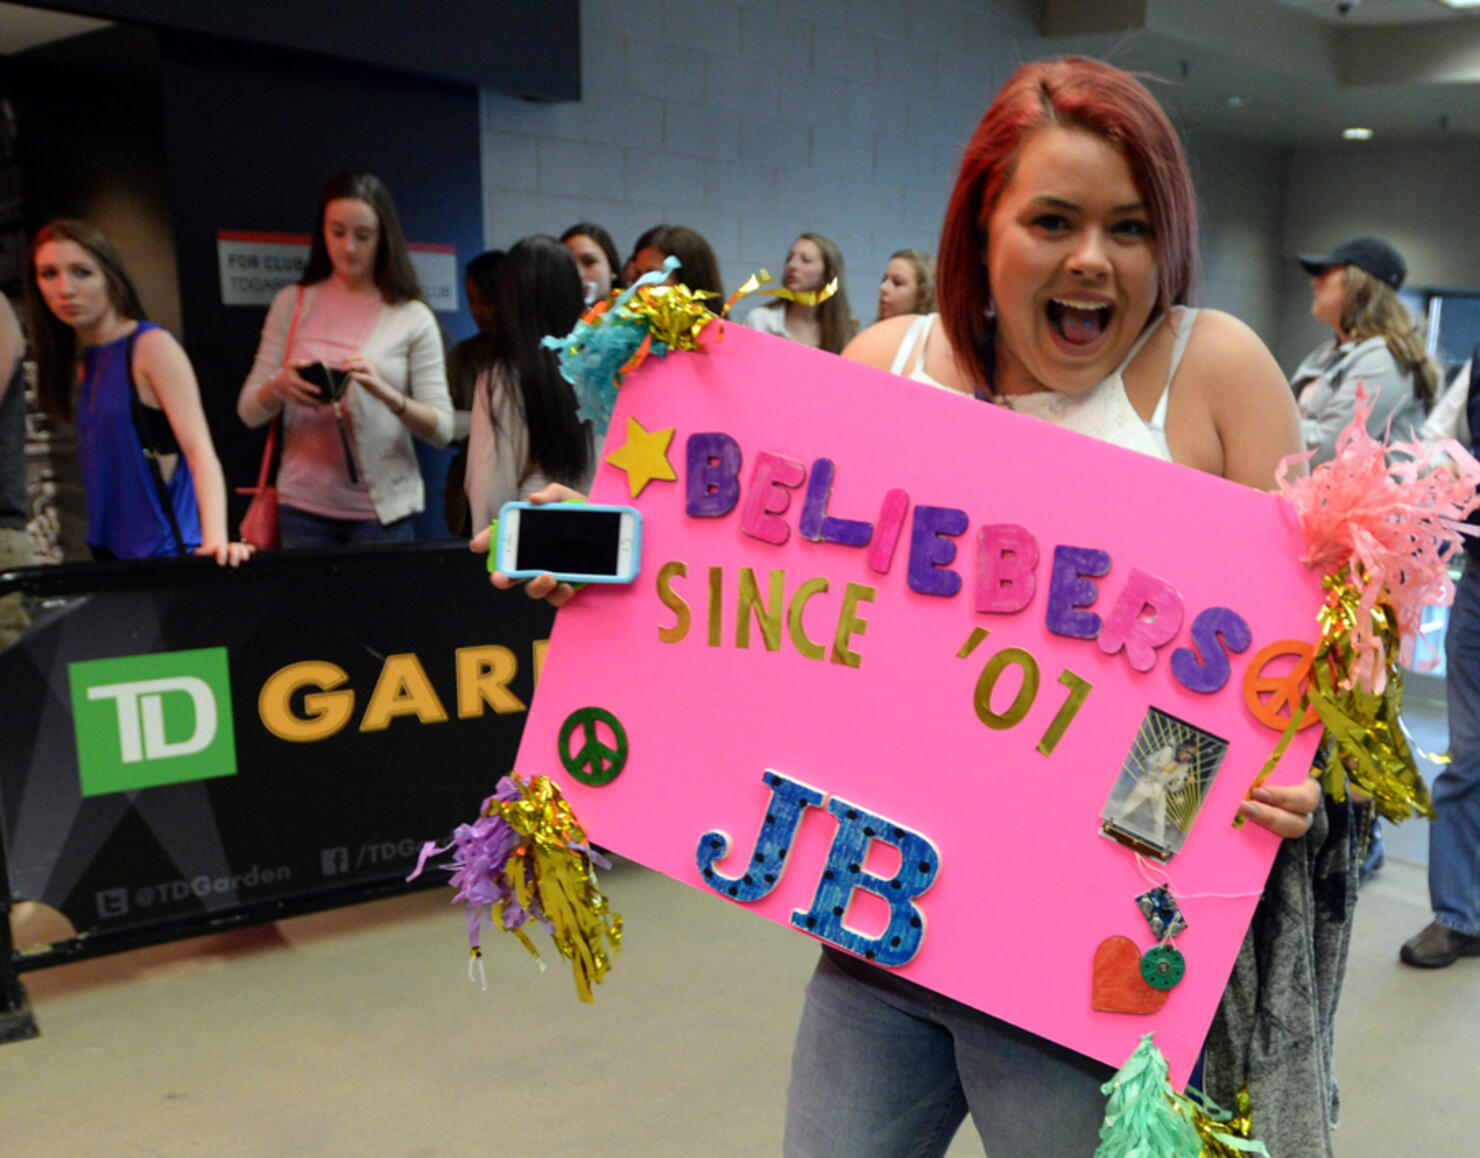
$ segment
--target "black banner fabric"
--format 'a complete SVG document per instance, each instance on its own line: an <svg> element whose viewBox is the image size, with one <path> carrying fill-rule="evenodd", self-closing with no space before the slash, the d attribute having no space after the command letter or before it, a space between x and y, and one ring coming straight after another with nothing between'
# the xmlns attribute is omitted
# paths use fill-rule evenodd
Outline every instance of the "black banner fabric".
<svg viewBox="0 0 1480 1158"><path fill-rule="evenodd" d="M554 612L545 605L489 587L482 559L452 546L395 551L262 555L235 573L198 561L53 570L96 575L91 593L45 602L26 636L0 655L0 798L11 898L50 907L83 936L193 918L320 892L405 878L425 840L445 838L456 824L470 820L512 764Z"/></svg>

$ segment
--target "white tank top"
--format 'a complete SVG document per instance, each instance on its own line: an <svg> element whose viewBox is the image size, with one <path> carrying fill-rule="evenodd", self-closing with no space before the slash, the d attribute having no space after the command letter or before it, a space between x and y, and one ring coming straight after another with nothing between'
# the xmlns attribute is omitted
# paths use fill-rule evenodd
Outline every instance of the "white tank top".
<svg viewBox="0 0 1480 1158"><path fill-rule="evenodd" d="M1126 395L1122 372L1165 319L1149 324L1115 371L1087 391L1076 396L1050 390L1006 397L1003 401L1014 410L1141 453L1171 461L1165 426L1170 387L1184 354L1198 312L1195 308L1173 307L1180 316L1165 382L1151 421L1142 420ZM919 317L907 332L890 366L891 372L942 389L951 389L926 373L923 367L925 343L938 315L932 314ZM910 367L911 357L918 347L919 353Z"/></svg>

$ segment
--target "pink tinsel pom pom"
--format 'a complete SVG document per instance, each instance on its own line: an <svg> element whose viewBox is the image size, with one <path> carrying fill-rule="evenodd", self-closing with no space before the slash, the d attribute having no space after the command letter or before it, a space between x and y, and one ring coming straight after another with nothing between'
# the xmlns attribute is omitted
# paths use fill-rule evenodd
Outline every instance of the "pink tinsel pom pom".
<svg viewBox="0 0 1480 1158"><path fill-rule="evenodd" d="M1453 439L1427 447L1414 441L1387 445L1369 436L1365 426L1371 408L1366 394L1359 386L1353 419L1338 438L1335 457L1304 478L1289 479L1290 466L1308 459L1312 452L1286 457L1276 474L1281 494L1294 505L1307 546L1306 565L1327 574L1344 574L1361 594L1353 643L1358 659L1354 677L1363 688L1381 695L1385 687L1388 658L1371 627L1371 612L1381 600L1391 605L1400 635L1402 663L1410 664L1424 605L1449 605L1454 597L1446 561L1462 546L1462 535L1473 532L1462 521L1479 503L1480 463Z"/></svg>

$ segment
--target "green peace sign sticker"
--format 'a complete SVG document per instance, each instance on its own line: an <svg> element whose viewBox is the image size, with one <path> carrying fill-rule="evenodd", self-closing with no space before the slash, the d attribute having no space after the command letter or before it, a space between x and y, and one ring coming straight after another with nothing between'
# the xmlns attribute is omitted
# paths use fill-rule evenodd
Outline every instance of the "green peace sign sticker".
<svg viewBox="0 0 1480 1158"><path fill-rule="evenodd" d="M566 771L580 783L594 787L604 786L612 781L621 773L628 759L629 745L625 728L611 712L597 706L588 706L572 712L565 720L560 730L558 743L560 760ZM609 744L598 731L598 724L604 724L613 737ZM572 751L572 741L579 739L579 745Z"/></svg>

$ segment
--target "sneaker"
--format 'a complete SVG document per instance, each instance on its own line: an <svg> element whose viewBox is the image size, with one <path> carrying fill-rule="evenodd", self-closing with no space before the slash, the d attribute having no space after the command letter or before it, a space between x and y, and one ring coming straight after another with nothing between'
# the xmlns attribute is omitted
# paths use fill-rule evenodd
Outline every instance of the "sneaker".
<svg viewBox="0 0 1480 1158"><path fill-rule="evenodd" d="M1400 951L1400 960L1410 965L1423 968L1437 968L1449 966L1462 956L1480 956L1480 935L1467 935L1434 922L1419 933L1405 942Z"/></svg>

